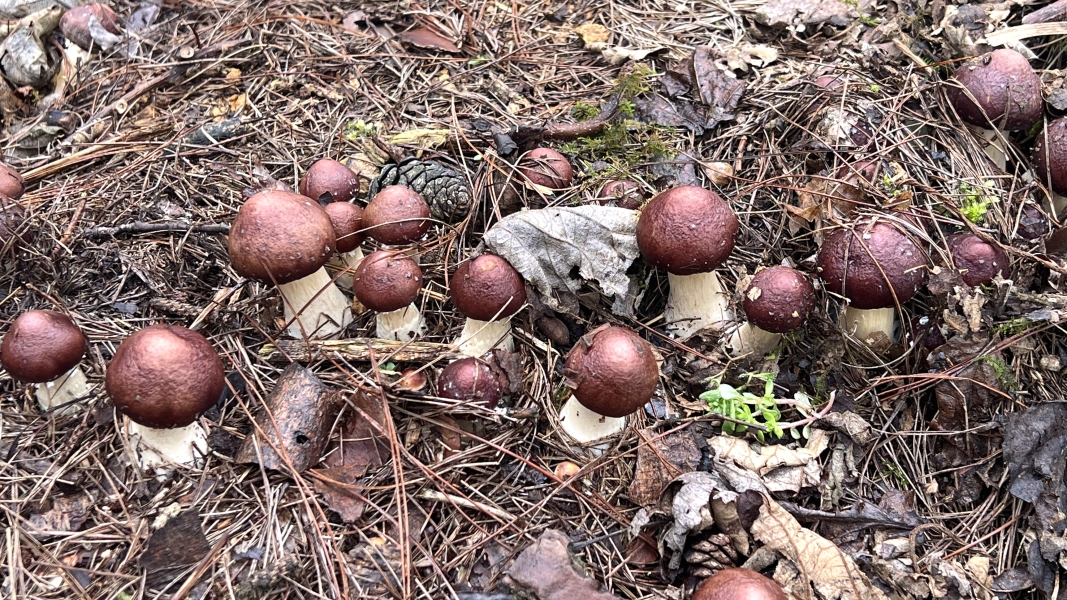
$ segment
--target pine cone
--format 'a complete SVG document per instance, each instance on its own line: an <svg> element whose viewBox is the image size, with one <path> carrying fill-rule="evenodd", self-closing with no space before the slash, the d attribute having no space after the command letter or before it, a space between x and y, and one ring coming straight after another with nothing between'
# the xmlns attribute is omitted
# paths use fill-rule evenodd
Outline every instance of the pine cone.
<svg viewBox="0 0 1067 600"><path fill-rule="evenodd" d="M422 161L410 156L399 163L386 164L377 178L370 183L369 198L373 198L380 190L391 185L406 185L421 195L428 204L433 218L448 223L455 223L464 219L472 207L472 197L463 174L449 166L435 161Z"/></svg>
<svg viewBox="0 0 1067 600"><path fill-rule="evenodd" d="M708 536L704 539L693 543L683 556L686 562L696 567L693 573L695 577L707 577L723 569L737 566L738 555L727 536L721 533L716 533Z"/></svg>

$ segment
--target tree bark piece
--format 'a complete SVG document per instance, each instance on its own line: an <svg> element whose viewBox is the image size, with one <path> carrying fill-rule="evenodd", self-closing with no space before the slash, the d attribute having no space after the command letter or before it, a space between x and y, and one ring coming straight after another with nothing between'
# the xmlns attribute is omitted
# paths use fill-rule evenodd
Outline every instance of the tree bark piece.
<svg viewBox="0 0 1067 600"><path fill-rule="evenodd" d="M259 352L260 357L271 362L287 362L291 361L308 362L326 357L338 355L347 360L357 362L369 362L372 350L377 361L383 361L423 363L442 357L445 361L462 358L450 345L426 342L404 342L374 338L349 338L338 340L279 340L274 344L265 345Z"/></svg>

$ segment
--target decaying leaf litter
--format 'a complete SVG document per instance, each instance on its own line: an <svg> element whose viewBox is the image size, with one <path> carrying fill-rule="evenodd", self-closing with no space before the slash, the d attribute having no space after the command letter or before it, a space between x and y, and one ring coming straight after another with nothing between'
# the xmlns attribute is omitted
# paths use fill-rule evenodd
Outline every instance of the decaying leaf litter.
<svg viewBox="0 0 1067 600"><path fill-rule="evenodd" d="M1028 6L801 2L549 4L366 4L350 11L319 2L135 4L115 4L128 33L122 43L92 56L59 88L1 88L6 160L26 175L37 240L3 273L5 319L32 308L64 307L91 339L85 370L96 384L119 342L141 326L162 320L196 327L213 341L230 372L224 401L206 415L212 452L204 469L156 477L137 472L102 391L80 415L45 418L23 386L3 380L4 593L24 597L168 597L489 597L540 581L523 566L562 563L560 531L576 562L561 584L626 598L682 598L700 576L736 563L771 573L798 598L981 598L1062 588L1063 422L1062 261L1039 187L1014 173L998 174L945 100L941 84L954 59L981 52L984 35L1033 50L1050 99L1062 92L1062 50L1057 37L1018 37ZM967 228L1001 242L1012 253L1013 279L982 291L968 289L947 268L930 274L930 290L905 306L904 321L941 317L950 337L944 346L869 348L837 332L829 298L802 335L792 336L776 365L729 362L710 339L689 349L661 335L667 280L638 262L610 275L615 299L588 283L559 297L537 297L512 321L521 356L521 390L499 412L454 403L394 385L401 367L436 369L451 359L444 346L463 322L447 300L446 274L480 245L507 201L574 213L608 176L627 175L651 190L694 182L722 192L741 219L742 231L723 278L740 283L760 266L790 261L809 273L836 187L849 185L847 164L874 155L887 169L860 203L903 209L939 225L936 235ZM276 340L281 310L274 288L245 282L231 271L222 235L249 190L281 182L292 186L315 158L349 159L368 187L383 160L439 159L460 169L478 202L468 220L440 226L419 249L426 281L420 300L429 333L411 347ZM645 413L598 459L561 441L554 418L561 399L561 359L579 335L607 321L641 330L663 356L661 386ZM345 407L328 425L333 453L308 469L264 471L237 458L292 357L340 395ZM753 435L726 439L698 396L715 380L759 395L746 373L776 371L774 396L835 403L805 438L760 446ZM512 173L508 153L541 139L569 155L581 182L572 191L508 198L497 183ZM598 265L564 263L553 283L595 278ZM362 314L350 337L373 335L373 314ZM712 184L712 163L732 166L733 178ZM0 10L33 12L42 6L11 0ZM564 460L580 466L576 477L559 478ZM925 235L936 258L944 239Z"/></svg>

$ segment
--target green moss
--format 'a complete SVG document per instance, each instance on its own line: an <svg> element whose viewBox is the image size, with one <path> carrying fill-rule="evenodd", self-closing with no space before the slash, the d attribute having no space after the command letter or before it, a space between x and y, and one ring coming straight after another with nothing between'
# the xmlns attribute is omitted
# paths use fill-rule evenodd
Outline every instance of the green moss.
<svg viewBox="0 0 1067 600"><path fill-rule="evenodd" d="M960 211L966 219L978 225L984 221L990 206L994 203L999 201L999 197L988 193L991 184L973 185L966 182L960 182L958 189L961 197Z"/></svg>
<svg viewBox="0 0 1067 600"><path fill-rule="evenodd" d="M650 67L642 63L637 63L630 72L619 77L615 82L615 92L619 95L621 100L629 100L637 96L648 92L651 88L650 79L655 75L655 71Z"/></svg>
<svg viewBox="0 0 1067 600"><path fill-rule="evenodd" d="M576 102L571 109L571 113L578 122L587 121L597 117L600 113L600 109L592 104L584 102Z"/></svg>
<svg viewBox="0 0 1067 600"><path fill-rule="evenodd" d="M355 141L361 138L373 136L377 132L379 127L377 123L367 123L362 120L346 122L344 129L344 136L347 141Z"/></svg>
<svg viewBox="0 0 1067 600"><path fill-rule="evenodd" d="M1007 322L996 325L993 330L1002 336L1008 337L1016 335L1029 329L1036 324L1029 319L1024 317L1018 317Z"/></svg>
<svg viewBox="0 0 1067 600"><path fill-rule="evenodd" d="M995 371L998 382L1003 390L1008 391L1014 391L1016 388L1016 380L1010 367L1006 362L999 358L991 355L984 355L976 358L976 360L990 365Z"/></svg>

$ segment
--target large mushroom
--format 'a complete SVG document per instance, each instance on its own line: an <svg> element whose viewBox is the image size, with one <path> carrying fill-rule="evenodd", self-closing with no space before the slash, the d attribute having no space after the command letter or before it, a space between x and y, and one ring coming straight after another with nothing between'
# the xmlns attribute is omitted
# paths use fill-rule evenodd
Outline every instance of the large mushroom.
<svg viewBox="0 0 1067 600"><path fill-rule="evenodd" d="M376 326L378 338L409 341L424 331L425 323L421 313L414 303L422 284L422 271L415 261L395 251L379 250L365 257L356 270L353 277L353 291L357 299L367 308L377 311Z"/></svg>
<svg viewBox="0 0 1067 600"><path fill-rule="evenodd" d="M761 270L754 275L748 287L743 293L743 309L748 321L736 327L727 344L732 354L737 355L753 354L761 357L775 348L784 334L799 329L815 306L815 290L808 277L796 269L785 266L775 266Z"/></svg>
<svg viewBox="0 0 1067 600"><path fill-rule="evenodd" d="M58 312L49 310L33 310L24 313L14 320L0 346L0 363L15 380L38 384L35 394L41 408L46 411L71 402L86 395L88 391L87 380L79 365L88 345L85 336L69 317ZM75 412L75 407L71 406L62 410L67 413Z"/></svg>
<svg viewBox="0 0 1067 600"><path fill-rule="evenodd" d="M691 600L788 600L784 590L774 581L752 570L743 568L727 568L716 573L702 582L693 593Z"/></svg>
<svg viewBox="0 0 1067 600"><path fill-rule="evenodd" d="M670 289L665 313L668 330L684 340L708 326L721 330L733 320L729 296L714 270L725 261L732 251L740 223L728 205L718 194L696 186L680 186L660 193L646 204L640 215L636 231L638 245L646 260L653 266L667 271Z"/></svg>
<svg viewBox="0 0 1067 600"><path fill-rule="evenodd" d="M363 210L357 205L347 202L333 202L326 205L325 210L332 224L336 240L336 254L330 258L327 264L342 271L336 278L337 285L347 289L352 289L353 272L364 257L361 246L363 240L362 225Z"/></svg>
<svg viewBox="0 0 1067 600"><path fill-rule="evenodd" d="M417 241L430 229L430 212L429 207L423 198L409 187L394 184L385 188L376 194L364 210L362 224L364 234L380 243L394 246L411 244Z"/></svg>
<svg viewBox="0 0 1067 600"><path fill-rule="evenodd" d="M926 258L923 253L909 237L888 220L875 218L863 220L852 227L838 229L828 236L819 251L817 263L822 279L831 292L844 296L849 302L842 319L842 326L858 339L867 342L878 331L891 342L895 340L896 308L913 297L923 283L926 273Z"/></svg>
<svg viewBox="0 0 1067 600"><path fill-rule="evenodd" d="M117 410L131 419L127 430L141 466L146 469L170 464L195 465L207 451L205 432L196 421L198 417L218 401L225 384L225 374L221 360L211 344L199 333L180 326L157 324L136 331L119 345L106 370L105 387Z"/></svg>
<svg viewBox="0 0 1067 600"><path fill-rule="evenodd" d="M457 351L468 356L480 356L495 347L514 352L514 344L510 331L510 317L522 307L526 300L525 286L521 276L503 257L490 254L484 254L459 265L449 283L450 294L457 310L466 317L464 328L455 343Z"/></svg>
<svg viewBox="0 0 1067 600"><path fill-rule="evenodd" d="M1067 117L1062 117L1048 123L1038 136L1033 150L1032 159L1035 174L1039 181L1048 187L1052 194L1051 203L1057 218L1062 219L1067 208Z"/></svg>
<svg viewBox="0 0 1067 600"><path fill-rule="evenodd" d="M1006 165L1006 132L1029 129L1041 118L1043 107L1040 78L1034 71L1025 57L1015 50L1003 48L991 52L966 62L957 69L954 76L957 85L949 87L947 94L960 117L975 128L977 133L990 142L986 147L987 154L1002 171Z"/></svg>
<svg viewBox="0 0 1067 600"><path fill-rule="evenodd" d="M350 303L333 282L323 267L336 249L335 235L329 215L317 202L299 194L280 190L266 190L251 196L241 207L231 228L228 244L229 255L235 271L242 276L277 285L282 297L289 334L295 337L326 338L340 333L352 320Z"/></svg>
<svg viewBox="0 0 1067 600"><path fill-rule="evenodd" d="M585 335L577 342L568 355L564 367L564 384L574 391L559 413L562 431L582 445L616 434L624 429L627 416L638 410L652 398L658 382L659 370L652 348L646 341L631 330L615 326L604 326Z"/></svg>
<svg viewBox="0 0 1067 600"><path fill-rule="evenodd" d="M969 233L958 233L949 236L946 240L948 252L956 269L960 272L965 283L971 287L991 284L998 274L1006 278L1009 274L1010 262L1006 253L1000 248L983 240L979 236Z"/></svg>

